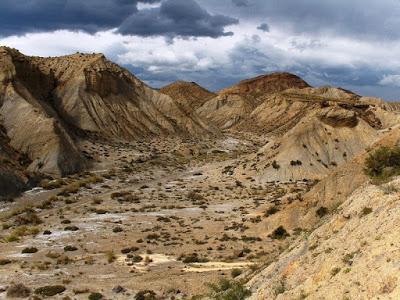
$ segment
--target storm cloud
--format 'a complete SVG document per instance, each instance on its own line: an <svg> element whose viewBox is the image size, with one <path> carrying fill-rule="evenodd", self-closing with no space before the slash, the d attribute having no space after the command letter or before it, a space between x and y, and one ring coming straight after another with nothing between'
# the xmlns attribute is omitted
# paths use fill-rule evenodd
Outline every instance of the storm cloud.
<svg viewBox="0 0 400 300"><path fill-rule="evenodd" d="M6 36L36 32L42 32L60 30L66 30L83 31L91 33L117 28L119 33L147 36L166 34L170 37L182 36L189 37L209 36L214 38L234 34L230 32L225 32L224 27L230 25L239 23L237 19L222 15L212 15L193 0L135 0L12 0L1 0L0 5L0 36ZM152 4L162 2L160 7L138 10L138 3Z"/></svg>
<svg viewBox="0 0 400 300"><path fill-rule="evenodd" d="M138 0L87 0L83 1L79 0L2 0L0 3L0 35L24 34L30 32L36 32L51 31L63 29L87 31L93 33L98 31L117 27L130 15L137 12L137 6ZM139 2L150 3L160 2L159 0L142 0Z"/></svg>
<svg viewBox="0 0 400 300"><path fill-rule="evenodd" d="M162 2L159 8L146 9L130 16L120 27L118 31L123 34L130 34L143 36L162 35L170 37L180 36L185 37L211 37L216 38L222 36L229 36L234 34L230 31L226 32L224 28L229 25L238 24L239 20L222 15L212 15L209 13L193 0L167 0Z"/></svg>

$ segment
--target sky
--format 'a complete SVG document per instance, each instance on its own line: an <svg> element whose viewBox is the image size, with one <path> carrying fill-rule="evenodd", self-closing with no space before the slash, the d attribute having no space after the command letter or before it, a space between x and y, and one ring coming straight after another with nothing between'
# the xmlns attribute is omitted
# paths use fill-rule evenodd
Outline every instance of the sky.
<svg viewBox="0 0 400 300"><path fill-rule="evenodd" d="M278 71L291 72L300 76L313 86L339 86L364 95L380 97L389 100L400 100L400 0L86 0L0 0L0 45L13 47L28 55L51 56L65 55L77 52L102 52L110 59L128 69L138 77L153 87L158 88L177 80L194 81L213 91L232 85L241 80L263 74Z"/></svg>

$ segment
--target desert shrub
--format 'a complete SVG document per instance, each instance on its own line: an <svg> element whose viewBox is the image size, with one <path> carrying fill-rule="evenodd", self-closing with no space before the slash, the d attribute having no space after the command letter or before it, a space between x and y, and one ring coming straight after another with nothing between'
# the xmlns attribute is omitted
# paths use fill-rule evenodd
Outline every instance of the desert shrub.
<svg viewBox="0 0 400 300"><path fill-rule="evenodd" d="M291 166L301 166L302 164L303 163L299 160L292 160L290 163Z"/></svg>
<svg viewBox="0 0 400 300"><path fill-rule="evenodd" d="M42 223L42 221L39 216L35 213L31 211L28 211L28 212L21 214L16 217L15 222L18 225L38 225Z"/></svg>
<svg viewBox="0 0 400 300"><path fill-rule="evenodd" d="M21 252L23 254L29 254L38 252L38 249L34 247L26 247L28 248L24 248Z"/></svg>
<svg viewBox="0 0 400 300"><path fill-rule="evenodd" d="M127 254L129 253L138 251L140 249L137 247L127 247L129 248L125 248L121 250L122 255L123 254Z"/></svg>
<svg viewBox="0 0 400 300"><path fill-rule="evenodd" d="M16 235L12 234L8 236L3 238L4 242L8 243L17 242L21 239Z"/></svg>
<svg viewBox="0 0 400 300"><path fill-rule="evenodd" d="M27 298L31 294L31 290L29 288L22 284L17 284L10 286L7 290L7 297L14 298Z"/></svg>
<svg viewBox="0 0 400 300"><path fill-rule="evenodd" d="M0 266L2 266L12 263L12 261L8 259L0 259Z"/></svg>
<svg viewBox="0 0 400 300"><path fill-rule="evenodd" d="M284 280L282 279L277 282L276 283L273 287L273 292L275 296L277 296L284 293L286 290L286 284Z"/></svg>
<svg viewBox="0 0 400 300"><path fill-rule="evenodd" d="M101 293L95 292L96 293L91 293L88 297L89 300L100 300L104 298L104 297Z"/></svg>
<svg viewBox="0 0 400 300"><path fill-rule="evenodd" d="M69 196L70 194L74 194L78 192L81 186L80 184L76 183L72 183L63 188L62 191L57 195L64 196Z"/></svg>
<svg viewBox="0 0 400 300"><path fill-rule="evenodd" d="M66 289L64 286L60 285L54 285L50 286L45 286L35 289L35 294L36 294L47 297L51 297L61 293L65 291Z"/></svg>
<svg viewBox="0 0 400 300"><path fill-rule="evenodd" d="M146 239L151 240L158 240L160 237L158 234L154 233L147 235Z"/></svg>
<svg viewBox="0 0 400 300"><path fill-rule="evenodd" d="M115 233L118 233L123 232L123 228L119 226L115 226L117 227L114 227L112 231Z"/></svg>
<svg viewBox="0 0 400 300"><path fill-rule="evenodd" d="M68 245L64 247L64 251L66 252L70 252L78 250L78 248L74 246L70 245Z"/></svg>
<svg viewBox="0 0 400 300"><path fill-rule="evenodd" d="M374 152L369 155L365 161L364 170L365 174L376 181L378 183L382 182L386 182L393 176L400 175L400 147L396 146L391 148L387 147L382 147L378 149Z"/></svg>
<svg viewBox="0 0 400 300"><path fill-rule="evenodd" d="M278 164L276 160L275 159L272 163L272 167L277 170L280 169L280 165Z"/></svg>
<svg viewBox="0 0 400 300"><path fill-rule="evenodd" d="M230 281L226 279L221 279L218 283L209 285L210 290L211 290L208 296L212 299L221 300L242 300L248 298L251 294L250 290L247 289L242 283L234 281Z"/></svg>
<svg viewBox="0 0 400 300"><path fill-rule="evenodd" d="M231 275L234 279L235 278L241 275L242 274L242 270L237 268L233 269L232 268Z"/></svg>
<svg viewBox="0 0 400 300"><path fill-rule="evenodd" d="M142 256L138 255L134 255L131 257L130 258L133 263L137 263L143 261L143 260Z"/></svg>
<svg viewBox="0 0 400 300"><path fill-rule="evenodd" d="M62 179L57 179L53 180L44 180L40 182L39 186L47 190L49 190L59 188L66 184L64 180Z"/></svg>
<svg viewBox="0 0 400 300"><path fill-rule="evenodd" d="M399 192L399 188L393 184L386 184L388 185L383 185L380 187L383 192L387 195L397 193Z"/></svg>
<svg viewBox="0 0 400 300"><path fill-rule="evenodd" d="M328 212L328 209L325 207L321 207L316 210L316 215L321 218L325 216Z"/></svg>
<svg viewBox="0 0 400 300"><path fill-rule="evenodd" d="M277 239L280 240L284 239L289 236L288 232L286 230L283 226L280 226L274 230L269 236L273 239Z"/></svg>
<svg viewBox="0 0 400 300"><path fill-rule="evenodd" d="M187 197L190 201L194 202L203 200L204 198L203 196L196 191L190 191L189 193L188 191Z"/></svg>
<svg viewBox="0 0 400 300"><path fill-rule="evenodd" d="M144 291L139 291L135 296L135 300L156 300L156 293L154 291L148 290L142 290Z"/></svg>
<svg viewBox="0 0 400 300"><path fill-rule="evenodd" d="M78 231L79 229L80 228L74 225L71 226L68 226L64 228L64 231Z"/></svg>
<svg viewBox="0 0 400 300"><path fill-rule="evenodd" d="M268 217L275 214L275 213L279 212L279 209L277 207L273 206L273 207L268 208L264 214L265 217Z"/></svg>
<svg viewBox="0 0 400 300"><path fill-rule="evenodd" d="M364 207L361 212L360 214L361 216L365 216L371 213L372 213L373 209L372 211L372 208L368 207Z"/></svg>
<svg viewBox="0 0 400 300"><path fill-rule="evenodd" d="M193 253L188 255L183 255L178 258L179 261L180 259L183 263L187 264L194 263L202 263L210 261L206 258L199 257L197 253Z"/></svg>
<svg viewBox="0 0 400 300"><path fill-rule="evenodd" d="M334 276L338 274L341 270L341 268L337 267L333 268L331 271L331 275Z"/></svg>

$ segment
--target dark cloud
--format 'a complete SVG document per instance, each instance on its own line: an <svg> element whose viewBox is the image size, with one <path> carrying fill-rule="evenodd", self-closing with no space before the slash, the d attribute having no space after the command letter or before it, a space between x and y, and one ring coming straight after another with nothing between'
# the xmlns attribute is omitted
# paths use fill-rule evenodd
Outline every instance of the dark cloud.
<svg viewBox="0 0 400 300"><path fill-rule="evenodd" d="M249 6L248 0L232 0L233 4L239 7L245 7Z"/></svg>
<svg viewBox="0 0 400 300"><path fill-rule="evenodd" d="M52 31L61 29L76 30L81 30L93 33L97 31L117 27L130 15L137 12L137 2L150 3L155 3L161 0L66 0L0 0L0 35L4 36L18 34L23 34L29 32Z"/></svg>
<svg viewBox="0 0 400 300"><path fill-rule="evenodd" d="M258 29L265 32L269 32L270 28L269 30L269 25L267 23L263 23L261 24L256 28Z"/></svg>
<svg viewBox="0 0 400 300"><path fill-rule="evenodd" d="M211 37L216 38L222 36L226 36L233 35L233 32L225 32L225 27L230 25L237 24L239 20L223 15L212 15L204 9L194 0L167 0L162 2L160 7L150 9L142 10L132 15L122 23L118 31L123 34L128 34L144 36L161 35L169 37Z"/></svg>
<svg viewBox="0 0 400 300"><path fill-rule="evenodd" d="M145 36L158 35L165 35L170 38L178 36L187 37L197 37L202 36L217 37L234 34L231 32L225 32L224 27L230 25L239 23L237 19L221 15L211 15L193 0L168 0L162 1L161 6L157 8L138 10L137 6L138 2L151 4L160 2L160 0L30 0L0 0L0 36L5 36L35 32L53 31L62 29L71 30L81 30L91 33L114 28L119 28L119 33Z"/></svg>

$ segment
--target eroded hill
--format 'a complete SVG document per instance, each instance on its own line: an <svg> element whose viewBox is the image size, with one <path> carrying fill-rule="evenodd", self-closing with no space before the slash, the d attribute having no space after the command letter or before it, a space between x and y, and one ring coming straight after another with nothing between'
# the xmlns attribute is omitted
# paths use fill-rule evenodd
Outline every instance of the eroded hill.
<svg viewBox="0 0 400 300"><path fill-rule="evenodd" d="M272 94L280 92L290 88L294 88L301 89L310 86L303 80L295 75L287 73L272 73L272 74L260 76L252 79L242 81L238 84L220 91L217 96L204 103L197 111L199 115L216 125L222 129L229 129L241 122L245 122L255 108L263 102L263 98Z"/></svg>
<svg viewBox="0 0 400 300"><path fill-rule="evenodd" d="M112 63L100 54L87 55L81 54L52 58L28 57L13 49L2 47L0 51L0 121L9 139L9 145L16 150L26 154L32 162L28 167L28 171L39 172L58 176L75 173L85 169L88 162L78 147L76 142L82 134L108 139L129 140L172 134L178 136L187 136L194 137L213 135L215 130L200 119L196 114L185 110L171 98L150 88L127 71Z"/></svg>

